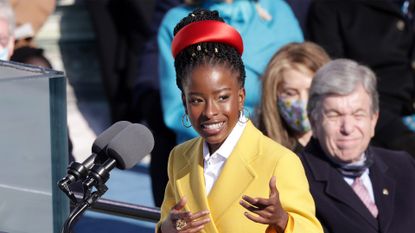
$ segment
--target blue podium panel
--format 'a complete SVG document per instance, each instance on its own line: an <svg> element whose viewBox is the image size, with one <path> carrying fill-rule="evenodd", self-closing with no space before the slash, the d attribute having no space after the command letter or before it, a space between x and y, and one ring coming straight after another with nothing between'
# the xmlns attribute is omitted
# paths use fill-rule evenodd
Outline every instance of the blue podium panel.
<svg viewBox="0 0 415 233"><path fill-rule="evenodd" d="M9 62L0 61L0 181L0 232L17 233L46 233L59 232L63 223L69 212L69 201L57 187L56 182L65 175L68 156L67 142L66 99L65 78L62 72Z"/></svg>

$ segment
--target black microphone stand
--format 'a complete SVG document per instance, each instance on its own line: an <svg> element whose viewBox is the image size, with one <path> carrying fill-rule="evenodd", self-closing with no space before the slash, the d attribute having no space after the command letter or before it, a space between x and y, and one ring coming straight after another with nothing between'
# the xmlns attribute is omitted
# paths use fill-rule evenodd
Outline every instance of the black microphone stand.
<svg viewBox="0 0 415 233"><path fill-rule="evenodd" d="M96 190L98 191L92 192L90 196L86 198L84 196L83 202L78 204L75 208L70 214L63 226L61 233L71 233L72 231L72 227L77 220L78 220L82 213L94 203L108 190L107 186L103 184L104 185L100 185L100 188Z"/></svg>
<svg viewBox="0 0 415 233"><path fill-rule="evenodd" d="M74 194L71 190L69 186L73 183L79 180L83 180L87 177L89 169L83 164L73 161L67 168L67 173L68 175L66 176L58 182L58 187L69 197L72 202L72 203L76 204L77 200ZM95 161L96 156L97 155L93 154L86 161L89 163Z"/></svg>
<svg viewBox="0 0 415 233"><path fill-rule="evenodd" d="M83 183L84 194L82 202L78 203L75 197L75 199L76 207L70 214L63 226L61 233L71 233L71 229L74 224L79 218L83 212L98 200L109 188L104 184L109 178L109 171L115 167L116 162L115 160L111 160L101 165L94 165L85 181ZM65 190L65 186L61 184L58 184L61 188L71 199L71 201L74 196L67 185ZM92 190L95 186L96 191L92 192Z"/></svg>
<svg viewBox="0 0 415 233"><path fill-rule="evenodd" d="M69 182L67 181L70 179L62 179L62 180L58 182L58 186L70 199L72 203L76 204L77 202L77 200L74 193L72 191L69 186Z"/></svg>

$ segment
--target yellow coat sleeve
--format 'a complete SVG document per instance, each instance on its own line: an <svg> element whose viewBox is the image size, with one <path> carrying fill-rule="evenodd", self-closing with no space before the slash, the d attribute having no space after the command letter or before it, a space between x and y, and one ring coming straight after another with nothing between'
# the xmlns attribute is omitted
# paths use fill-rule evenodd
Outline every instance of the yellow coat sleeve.
<svg viewBox="0 0 415 233"><path fill-rule="evenodd" d="M309 185L301 162L296 155L287 155L289 156L284 156L278 161L278 165L274 173L276 177L276 185L279 192L279 195L282 206L287 212L290 217L286 228L285 233L301 233L305 232L310 233L321 233L323 230L320 223L315 216L315 203L309 191Z"/></svg>

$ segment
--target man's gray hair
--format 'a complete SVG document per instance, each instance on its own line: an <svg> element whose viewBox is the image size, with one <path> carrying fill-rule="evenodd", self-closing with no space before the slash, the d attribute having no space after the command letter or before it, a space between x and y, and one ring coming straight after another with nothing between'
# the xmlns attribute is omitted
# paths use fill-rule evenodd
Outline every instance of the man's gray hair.
<svg viewBox="0 0 415 233"><path fill-rule="evenodd" d="M5 20L7 23L8 24L9 36L13 36L14 38L15 22L15 15L13 10L8 0L0 0L0 20Z"/></svg>
<svg viewBox="0 0 415 233"><path fill-rule="evenodd" d="M331 95L339 95L343 96L351 93L361 84L364 88L371 98L371 110L373 114L379 112L379 103L375 73L367 67L349 59L336 59L326 64L317 71L313 79L309 92L309 98L307 108L307 112L310 119L317 121L318 116L321 112L321 103L324 97Z"/></svg>

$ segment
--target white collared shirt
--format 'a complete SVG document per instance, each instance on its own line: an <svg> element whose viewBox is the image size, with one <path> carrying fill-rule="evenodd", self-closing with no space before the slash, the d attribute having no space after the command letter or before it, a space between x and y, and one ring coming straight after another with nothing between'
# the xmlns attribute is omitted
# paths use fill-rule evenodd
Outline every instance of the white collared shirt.
<svg viewBox="0 0 415 233"><path fill-rule="evenodd" d="M206 189L206 195L208 195L222 170L223 166L235 147L244 130L246 126L247 119L243 115L236 124L224 142L217 151L215 151L211 156L210 154L208 146L206 142L203 143L204 172L205 183Z"/></svg>
<svg viewBox="0 0 415 233"><path fill-rule="evenodd" d="M360 177L364 186L365 186L368 191L372 201L376 204L374 196L373 188L369 175L369 169L366 169L364 173ZM353 184L354 180L353 178L345 177L344 176L344 180L351 186Z"/></svg>

